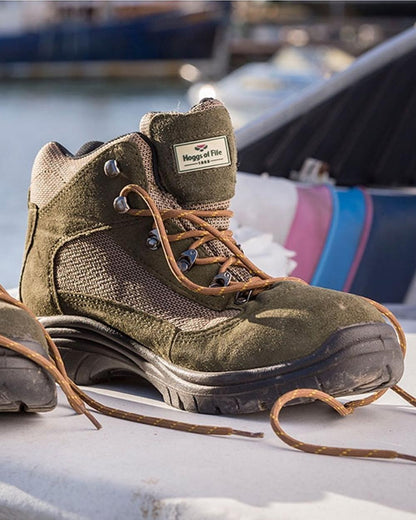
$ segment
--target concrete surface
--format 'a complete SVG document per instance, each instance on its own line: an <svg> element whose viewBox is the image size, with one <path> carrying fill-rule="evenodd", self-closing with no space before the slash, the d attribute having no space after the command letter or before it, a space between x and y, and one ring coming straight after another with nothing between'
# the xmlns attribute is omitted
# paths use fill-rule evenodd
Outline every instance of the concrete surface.
<svg viewBox="0 0 416 520"><path fill-rule="evenodd" d="M372 518L394 520L414 519L416 514L416 465L412 462L347 459L305 454L288 447L276 437L270 427L267 413L238 417L196 415L173 409L164 404L154 390L135 383L114 384L87 389L91 395L107 404L141 413L205 424L225 425L240 429L265 432L265 439L249 439L238 437L209 437L172 431L99 416L104 428L97 432L83 416L75 416L60 393L58 409L45 414L2 414L0 418L2 437L0 456L0 520L27 519L98 519L271 520ZM343 419L322 404L294 406L284 412L282 421L288 432L306 441L331 445L392 449L416 455L415 410L390 391L378 402ZM410 334L407 368L400 385L416 395L416 334Z"/></svg>

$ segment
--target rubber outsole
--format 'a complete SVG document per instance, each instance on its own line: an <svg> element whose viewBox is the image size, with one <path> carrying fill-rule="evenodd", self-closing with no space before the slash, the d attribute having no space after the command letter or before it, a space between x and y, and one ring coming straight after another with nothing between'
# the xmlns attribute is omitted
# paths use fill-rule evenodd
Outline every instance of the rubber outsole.
<svg viewBox="0 0 416 520"><path fill-rule="evenodd" d="M272 366L237 371L215 372L199 372L179 367L163 359L139 343L109 326L88 318L76 316L55 316L39 318L59 348L69 375L77 384L90 385L125 374L134 374L149 381L162 395L165 402L177 408L189 411L212 414L244 414L270 409L276 399L285 392L298 388L315 388L336 396L349 395L368 392L391 386L399 380L403 372L403 356L393 328L384 323L361 324L339 330L327 340L321 348L310 356Z"/></svg>
<svg viewBox="0 0 416 520"><path fill-rule="evenodd" d="M29 359L25 358L6 348L0 347L0 412L45 412L53 410L56 406L57 402L56 385L50 376L40 367Z"/></svg>

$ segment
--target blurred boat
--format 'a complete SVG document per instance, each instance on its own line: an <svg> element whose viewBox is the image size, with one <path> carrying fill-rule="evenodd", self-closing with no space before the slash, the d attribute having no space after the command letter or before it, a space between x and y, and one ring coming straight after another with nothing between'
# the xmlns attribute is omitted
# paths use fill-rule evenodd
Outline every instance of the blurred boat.
<svg viewBox="0 0 416 520"><path fill-rule="evenodd" d="M301 278L313 285L360 294L382 302L416 304L416 282L415 278L416 260L416 192L415 188L383 189L360 187L347 188L326 184L316 185L298 182L276 177L260 178L251 174L239 173L235 199L232 206L236 223L242 227L256 230L260 240L253 255L259 267L274 275L289 275ZM274 255L270 244L264 254L265 262L260 254L268 236L283 248L279 255ZM280 268L280 272L275 272L276 267Z"/></svg>
<svg viewBox="0 0 416 520"><path fill-rule="evenodd" d="M224 56L220 56L219 45L223 42L228 20L228 2L101 2L86 1L81 2L60 1L56 2L0 2L0 77L113 76L174 76L184 70L184 75L194 79L201 73L216 73L224 64Z"/></svg>
<svg viewBox="0 0 416 520"><path fill-rule="evenodd" d="M311 46L301 47L289 46L282 49L270 60L266 62L252 63L247 64L237 69L216 83L197 83L191 86L188 92L189 101L194 104L204 97L214 97L223 101L230 112L235 128L238 128L286 100L291 99L307 87L318 83L322 83L334 74L346 68L353 62L354 58L345 52L334 47L324 46Z"/></svg>
<svg viewBox="0 0 416 520"><path fill-rule="evenodd" d="M416 29L412 28L375 48L359 58L347 69L322 84L309 87L294 100L281 103L266 114L237 132L240 169L251 174L267 173L268 178L257 182L262 194L261 211L252 185L255 175L240 183L236 190L244 190L244 184L250 182L249 191L257 210L245 199L240 205L245 212L236 211L236 218L244 225L256 227L256 222L247 221L243 214L268 222L260 228L264 231L276 230L274 236L285 248L296 252L294 259L298 264L293 273L316 285L349 291L389 303L416 303L416 149L414 143L416 131Z"/></svg>

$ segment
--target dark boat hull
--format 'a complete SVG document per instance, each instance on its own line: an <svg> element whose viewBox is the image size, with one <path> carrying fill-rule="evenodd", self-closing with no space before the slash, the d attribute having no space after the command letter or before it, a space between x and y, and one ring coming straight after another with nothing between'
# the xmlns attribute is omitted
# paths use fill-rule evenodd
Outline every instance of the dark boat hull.
<svg viewBox="0 0 416 520"><path fill-rule="evenodd" d="M416 128L416 29L411 29L363 56L346 70L330 79L325 85L310 89L292 102L279 107L263 118L246 126L238 134L240 168L244 171L254 173L268 172L272 176L289 177L292 170L299 170L305 159L311 157L329 164L331 177L335 179L338 185L349 186L359 185L374 186L416 186L416 149L414 145Z"/></svg>
<svg viewBox="0 0 416 520"><path fill-rule="evenodd" d="M228 55L225 48L220 47L225 40L228 12L225 4L219 6L212 4L209 9L198 12L188 13L178 10L147 15L142 15L127 19L115 19L106 23L80 22L64 22L17 34L0 36L0 77L7 78L90 77L144 77L177 76L181 66L187 63L194 65L204 74L218 75L226 64Z"/></svg>
<svg viewBox="0 0 416 520"><path fill-rule="evenodd" d="M0 37L0 63L14 63L23 62L28 63L57 62L98 61L161 60L180 59L196 59L209 58L212 54L214 39L221 20L217 15L196 20L176 12L136 18L131 20L96 25L92 24L60 24L19 35Z"/></svg>

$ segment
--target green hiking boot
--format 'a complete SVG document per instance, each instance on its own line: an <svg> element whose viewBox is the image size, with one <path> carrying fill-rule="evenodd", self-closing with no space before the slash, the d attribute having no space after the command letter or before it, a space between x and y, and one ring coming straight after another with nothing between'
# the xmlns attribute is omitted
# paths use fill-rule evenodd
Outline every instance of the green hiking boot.
<svg viewBox="0 0 416 520"><path fill-rule="evenodd" d="M47 372L31 359L20 354L5 346L10 341L16 342L28 348L31 355L38 354L49 360L47 343L40 325L22 309L13 304L11 299L0 285L0 412L17 412L21 411L34 412L43 412L53 410L56 405L56 386L54 380Z"/></svg>
<svg viewBox="0 0 416 520"><path fill-rule="evenodd" d="M279 395L299 387L317 388L335 396L366 392L394 385L403 373L403 355L394 330L372 304L357 296L308 286L300 281L273 279L260 271L245 257L229 232L229 201L234 193L236 174L236 149L229 114L220 102L206 98L187 113L149 113L141 121L141 133L130 133L107 143L89 142L74 155L56 142L43 146L34 163L29 200L29 222L20 290L23 301L33 309L58 345L70 377L80 384L92 384L112 376L133 372L151 382L171 405L187 410L208 413L248 413L270 408Z"/></svg>

